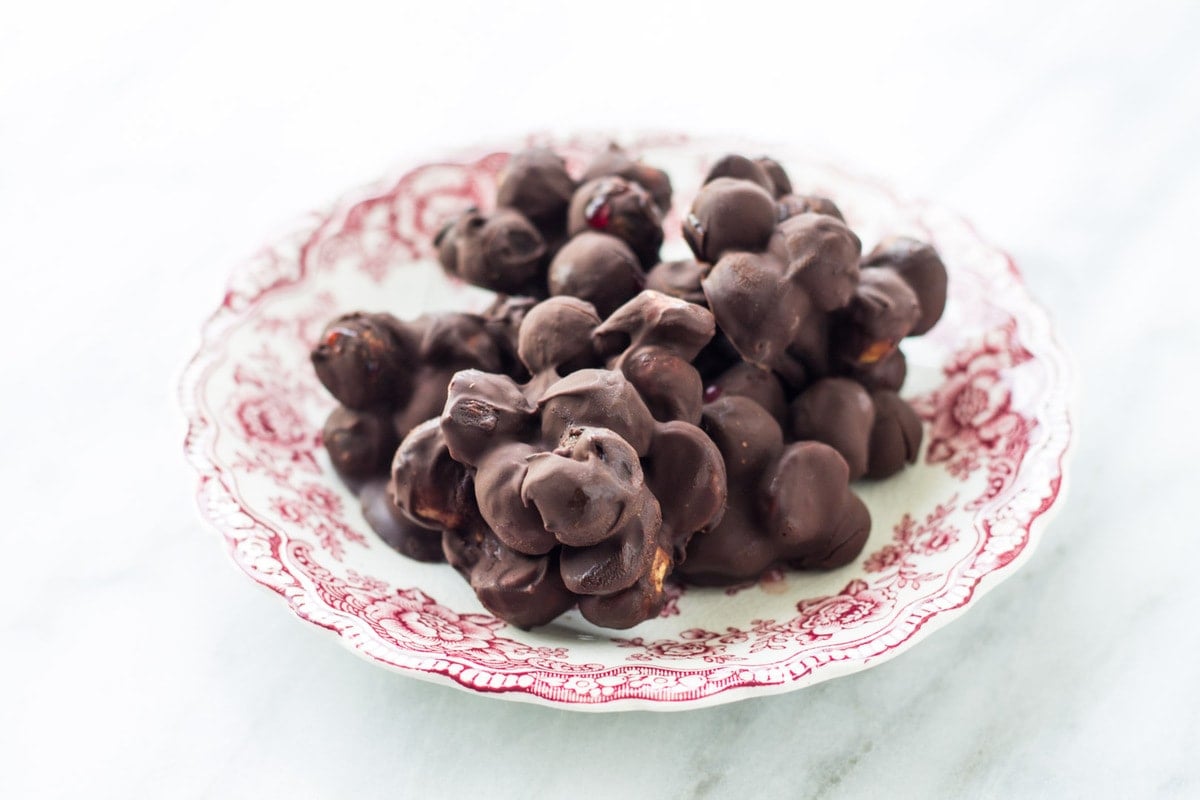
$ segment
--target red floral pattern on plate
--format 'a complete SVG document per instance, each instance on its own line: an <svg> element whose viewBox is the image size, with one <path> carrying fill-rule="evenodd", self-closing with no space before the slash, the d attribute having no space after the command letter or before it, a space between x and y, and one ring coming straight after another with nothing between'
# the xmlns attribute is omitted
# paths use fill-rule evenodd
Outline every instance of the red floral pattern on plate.
<svg viewBox="0 0 1200 800"><path fill-rule="evenodd" d="M333 475L321 450L318 431L331 405L308 368L307 349L328 316L356 307L385 308L401 315L486 300L445 280L430 262L430 239L446 218L467 205L487 205L508 155L505 147L424 165L356 193L235 270L223 302L205 327L204 342L185 374L180 393L190 426L184 448L200 476L198 497L203 513L223 534L234 559L253 579L277 592L300 617L333 631L354 651L391 668L468 689L582 709L683 708L798 687L880 663L952 618L1027 555L1060 491L1069 439L1070 370L1044 312L1030 299L1012 262L985 244L965 222L933 206L901 203L881 187L775 148L752 147L781 155L798 186L832 195L867 241L884 233L905 232L934 240L953 272L947 317L909 358L913 400L928 426L923 462L894 480L907 482L901 498L863 486L876 526L863 556L851 566L823 575L774 572L755 584L722 590L674 589L663 614L621 637L591 627L573 612L554 625L531 632L515 630L485 612L450 568L407 561L389 550L367 529L352 497ZM680 194L668 220L668 244L678 244L678 208L686 206L711 153L738 149L739 143L699 141L667 135L642 138L631 144L670 169ZM604 137L532 138L558 148L576 169L605 142Z"/></svg>

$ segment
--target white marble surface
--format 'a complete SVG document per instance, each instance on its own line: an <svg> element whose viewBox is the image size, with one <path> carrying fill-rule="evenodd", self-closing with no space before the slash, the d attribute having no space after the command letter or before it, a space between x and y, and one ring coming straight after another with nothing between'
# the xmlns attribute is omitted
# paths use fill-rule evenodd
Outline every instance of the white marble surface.
<svg viewBox="0 0 1200 800"><path fill-rule="evenodd" d="M765 6L693 3L683 12L639 3L553 4L519 13L497 4L346 3L301 9L290 3L123 1L0 5L0 308L3 322L0 484L6 517L0 528L0 797L351 797L532 796L1047 797L1200 797L1200 597L1194 527L1200 207L1200 5L919 2L842 9L831 3L769 15ZM548 126L675 128L793 140L959 209L1016 256L1034 290L1052 306L1082 374L1079 433L1068 502L1029 565L948 628L884 666L799 692L689 713L587 716L485 699L393 675L354 657L237 574L194 510L173 384L231 264L306 210L422 150Z"/></svg>

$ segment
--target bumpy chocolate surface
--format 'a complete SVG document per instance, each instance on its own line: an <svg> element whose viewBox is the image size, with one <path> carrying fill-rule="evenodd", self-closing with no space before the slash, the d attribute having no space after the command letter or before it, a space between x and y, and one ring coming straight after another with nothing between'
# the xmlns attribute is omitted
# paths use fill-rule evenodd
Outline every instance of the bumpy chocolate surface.
<svg viewBox="0 0 1200 800"><path fill-rule="evenodd" d="M707 263L716 263L724 254L735 251L759 252L765 249L775 228L777 213L775 202L768 189L752 181L726 177L716 177L701 188L684 220L683 237L698 260Z"/></svg>
<svg viewBox="0 0 1200 800"><path fill-rule="evenodd" d="M645 276L634 253L623 240L608 234L587 230L575 235L559 250L551 264L548 276L548 287L550 296L569 295L591 303L601 316L606 316L639 292L645 284Z"/></svg>
<svg viewBox="0 0 1200 800"><path fill-rule="evenodd" d="M727 509L722 522L711 530L694 536L679 571L688 581L704 585L722 585L754 579L776 563L800 568L831 568L851 561L862 549L870 529L870 517L864 504L849 490L847 465L834 449L817 442L799 442L785 447L781 427L763 407L748 398L729 396L705 405L703 425L725 459L729 488Z"/></svg>
<svg viewBox="0 0 1200 800"><path fill-rule="evenodd" d="M661 212L643 185L615 176L592 179L580 186L573 197L569 211L568 233L573 236L588 230L610 234L624 241L636 255L643 269L648 269L659 262L658 254L663 241Z"/></svg>
<svg viewBox="0 0 1200 800"><path fill-rule="evenodd" d="M696 532L714 526L725 505L725 474L719 452L701 430L684 418L698 419L701 390L698 374L688 362L713 334L712 314L698 306L648 290L614 312L602 325L590 304L574 298L550 298L525 314L517 349L534 379L522 386L506 376L468 370L454 375L436 433L429 422L417 428L400 445L393 468L392 492L398 505L417 523L444 526L443 546L448 559L467 576L484 606L517 625L541 624L575 602L587 619L607 627L628 627L658 613L665 599L663 581ZM612 369L581 368L559 379L557 370L590 358L606 358ZM473 498L466 500L461 487L473 486Z"/></svg>
<svg viewBox="0 0 1200 800"><path fill-rule="evenodd" d="M567 171L565 161L548 148L532 148L513 155L503 171L496 195L496 206L516 210L537 227L545 240L560 239L566 228L568 207L577 185Z"/></svg>
<svg viewBox="0 0 1200 800"><path fill-rule="evenodd" d="M470 209L443 229L435 240L439 261L447 273L475 285L503 293L544 295L544 276L549 254L545 239L532 222L519 212L508 208L501 208L488 216L477 209Z"/></svg>
<svg viewBox="0 0 1200 800"><path fill-rule="evenodd" d="M863 261L863 268L884 268L894 270L914 292L921 308L921 315L913 327L910 335L922 335L934 326L943 313L947 296L948 278L945 266L935 249L929 245L907 237L892 237L882 241Z"/></svg>
<svg viewBox="0 0 1200 800"><path fill-rule="evenodd" d="M835 357L851 368L863 368L876 364L896 351L901 339L909 335L921 314L921 308L914 292L895 271L888 269L871 269L863 272L852 299L835 324L834 339Z"/></svg>
<svg viewBox="0 0 1200 800"><path fill-rule="evenodd" d="M665 215L671 207L672 185L669 177L666 172L634 159L622 149L614 145L594 159L585 170L581 180L587 182L600 177L616 176L639 184L649 192L661 213Z"/></svg>

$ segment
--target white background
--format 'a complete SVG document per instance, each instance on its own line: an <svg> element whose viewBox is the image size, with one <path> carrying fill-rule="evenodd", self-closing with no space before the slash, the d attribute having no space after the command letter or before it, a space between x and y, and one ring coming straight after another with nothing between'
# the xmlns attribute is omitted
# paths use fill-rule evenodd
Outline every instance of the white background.
<svg viewBox="0 0 1200 800"><path fill-rule="evenodd" d="M194 797L661 796L1200 796L1200 537L1195 532L1200 194L1200 7L1195 3L701 3L348 3L182 2L28 3L0 0L0 499L0 796ZM679 715L584 716L479 698L397 676L357 659L237 574L194 508L173 386L231 266L303 213L421 153L535 130L599 128L734 133L796 143L958 209L1016 257L1034 291L1050 305L1081 370L1079 436L1068 503L1030 563L962 619L890 664L796 693Z"/></svg>

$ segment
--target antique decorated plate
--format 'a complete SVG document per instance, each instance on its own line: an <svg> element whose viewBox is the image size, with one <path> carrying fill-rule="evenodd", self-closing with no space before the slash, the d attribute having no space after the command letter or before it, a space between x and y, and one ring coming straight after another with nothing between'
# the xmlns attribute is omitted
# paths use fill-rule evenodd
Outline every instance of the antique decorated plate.
<svg viewBox="0 0 1200 800"><path fill-rule="evenodd" d="M449 565L412 562L388 548L366 525L354 498L334 475L319 440L323 420L334 404L309 368L308 351L327 319L359 308L412 316L431 310L483 308L489 293L449 282L431 257L431 238L444 220L469 204L488 206L511 146L463 153L403 170L321 212L232 271L225 298L204 327L202 344L185 372L180 395L189 426L184 449L198 473L198 504L241 570L284 600L295 615L333 633L364 658L413 676L483 694L582 710L685 709L795 689L882 663L954 618L1028 558L1061 498L1071 436L1071 368L1044 309L1031 298L1015 265L958 217L937 207L900 200L880 186L778 147L654 135L625 143L670 174L677 189L663 256L684 255L678 212L687 208L710 159L734 150L770 153L786 166L798 191L832 197L868 249L885 234L907 234L934 242L950 270L950 298L944 318L928 335L904 343L910 373L903 394L914 402L927 425L919 464L884 482L856 484L875 521L869 542L856 562L829 573L773 573L751 586L676 591L661 616L625 632L598 629L572 611L551 625L525 633L489 615ZM538 139L558 149L577 170L607 138Z"/></svg>

